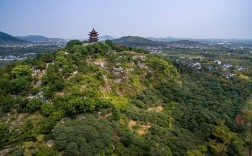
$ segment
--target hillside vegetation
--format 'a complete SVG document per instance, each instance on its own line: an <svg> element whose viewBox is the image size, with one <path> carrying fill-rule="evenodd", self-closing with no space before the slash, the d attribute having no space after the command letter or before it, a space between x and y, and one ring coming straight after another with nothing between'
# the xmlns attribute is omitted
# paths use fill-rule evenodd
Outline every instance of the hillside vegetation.
<svg viewBox="0 0 252 156"><path fill-rule="evenodd" d="M130 48L115 45L110 40L104 43L84 44L74 39L68 43L66 47L51 54L38 55L34 60L18 61L6 67L0 69L0 106L1 110L0 127L0 155L20 155L51 156L64 155L68 156L113 155L173 155L177 156L186 155L192 156L209 155L245 155L247 124L247 118L242 111L245 107L251 91L251 81L234 78L228 80L218 75L191 70L180 64L148 53L140 49Z"/></svg>

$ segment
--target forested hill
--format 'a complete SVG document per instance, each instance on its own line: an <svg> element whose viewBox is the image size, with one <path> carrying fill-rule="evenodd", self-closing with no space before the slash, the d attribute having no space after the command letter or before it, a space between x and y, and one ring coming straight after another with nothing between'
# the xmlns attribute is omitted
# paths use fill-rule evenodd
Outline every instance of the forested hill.
<svg viewBox="0 0 252 156"><path fill-rule="evenodd" d="M38 42L52 43L55 42L66 42L66 41L65 39L57 38L50 38L38 35L29 35L27 36L16 36L16 38L17 38L28 41L37 43Z"/></svg>
<svg viewBox="0 0 252 156"><path fill-rule="evenodd" d="M19 39L15 37L0 31L0 44L15 44L19 43L17 44L24 43L29 43L29 41L24 41L26 40Z"/></svg>
<svg viewBox="0 0 252 156"><path fill-rule="evenodd" d="M201 155L245 155L246 150L246 132L248 131L245 105L251 92L251 83L249 79L243 81L237 77L226 79L218 74L201 71L195 71L178 63L153 55L149 54L142 50L115 45L110 40L103 43L87 44L83 45L80 41L74 40L68 43L66 47L51 54L40 55L33 59L20 62L18 61L6 67L0 69L0 106L1 110L0 125L0 155L17 155L56 156L64 155L68 156L113 155L154 155L173 155L177 156L186 155L192 156Z"/></svg>
<svg viewBox="0 0 252 156"><path fill-rule="evenodd" d="M114 39L113 42L117 44L119 44L125 46L139 47L144 46L156 46L163 45L162 42L153 41L145 38L134 36L126 36L118 39Z"/></svg>

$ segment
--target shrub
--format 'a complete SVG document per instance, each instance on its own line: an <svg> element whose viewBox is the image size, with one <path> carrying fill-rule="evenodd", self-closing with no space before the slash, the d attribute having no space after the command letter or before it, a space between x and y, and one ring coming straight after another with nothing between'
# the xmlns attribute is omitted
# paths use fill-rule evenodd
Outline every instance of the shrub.
<svg viewBox="0 0 252 156"><path fill-rule="evenodd" d="M38 109L39 109L43 102L44 101L39 100L41 99L35 98L33 99L32 99L28 102L27 107L29 112L33 112Z"/></svg>
<svg viewBox="0 0 252 156"><path fill-rule="evenodd" d="M41 107L40 107L42 115L47 116L49 116L54 110L54 106L52 104L46 103L42 103Z"/></svg>
<svg viewBox="0 0 252 156"><path fill-rule="evenodd" d="M39 88L37 87L33 88L32 87L31 94L33 95L37 95L39 92Z"/></svg>

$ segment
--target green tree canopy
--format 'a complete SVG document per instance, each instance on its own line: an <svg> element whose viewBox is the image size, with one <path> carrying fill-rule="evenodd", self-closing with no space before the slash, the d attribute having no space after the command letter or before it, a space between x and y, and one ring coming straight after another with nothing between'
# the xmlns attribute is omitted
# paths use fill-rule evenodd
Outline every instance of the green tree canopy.
<svg viewBox="0 0 252 156"><path fill-rule="evenodd" d="M24 92L28 91L31 87L31 82L24 77L22 77L12 80L9 82L10 88L11 93L18 94L22 92Z"/></svg>
<svg viewBox="0 0 252 156"><path fill-rule="evenodd" d="M30 66L26 65L19 65L15 67L11 72L15 79L16 78L28 76L31 76L32 70L32 68Z"/></svg>
<svg viewBox="0 0 252 156"><path fill-rule="evenodd" d="M43 101L39 100L41 99L35 98L33 99L32 99L28 102L27 107L30 112L32 112L40 108L40 107L43 103Z"/></svg>
<svg viewBox="0 0 252 156"><path fill-rule="evenodd" d="M66 49L70 51L71 51L72 47L76 45L82 45L82 42L78 40L72 40L68 42L65 48Z"/></svg>

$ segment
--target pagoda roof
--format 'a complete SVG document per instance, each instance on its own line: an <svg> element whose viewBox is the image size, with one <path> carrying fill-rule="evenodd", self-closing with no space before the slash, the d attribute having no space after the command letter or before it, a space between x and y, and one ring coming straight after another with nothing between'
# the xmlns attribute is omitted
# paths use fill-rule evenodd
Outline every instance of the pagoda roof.
<svg viewBox="0 0 252 156"><path fill-rule="evenodd" d="M94 34L92 33L99 33L97 32L96 32L94 28L93 29L90 33Z"/></svg>

